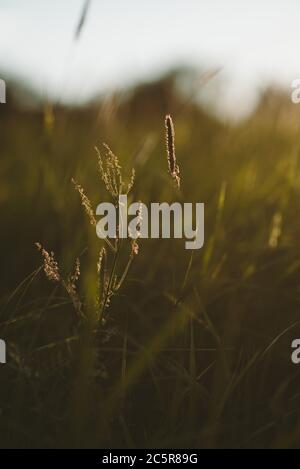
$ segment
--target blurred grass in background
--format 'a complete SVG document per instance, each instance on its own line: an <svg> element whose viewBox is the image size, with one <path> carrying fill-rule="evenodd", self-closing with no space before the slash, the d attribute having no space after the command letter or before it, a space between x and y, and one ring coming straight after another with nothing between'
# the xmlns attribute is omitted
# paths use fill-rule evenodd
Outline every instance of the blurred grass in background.
<svg viewBox="0 0 300 469"><path fill-rule="evenodd" d="M1 294L0 338L7 340L8 364L1 366L0 405L0 447L299 447L300 421L299 369L290 362L291 340L300 335L300 225L299 118L296 108L279 91L267 90L253 116L235 125L222 122L177 90L177 74L170 74L155 82L141 85L125 93L112 95L82 108L54 106L50 103L29 109L7 99L8 104L0 107L1 237ZM74 176L84 187L94 206L108 198L99 177L94 146L106 141L120 159L126 174L133 165L138 173L131 200L147 203L178 200L205 203L205 243L203 249L193 252L185 250L183 240L144 240L119 296L114 298L107 313L107 322L95 332L74 322L71 303L63 291L47 281L41 269L41 259L34 246L36 240L55 253L60 265L68 272L79 255L82 263L81 293L89 302L95 292L97 255L102 245L84 213L70 180ZM168 174L165 150L164 116L170 112L175 122L177 159L181 170L181 192L176 191Z"/></svg>

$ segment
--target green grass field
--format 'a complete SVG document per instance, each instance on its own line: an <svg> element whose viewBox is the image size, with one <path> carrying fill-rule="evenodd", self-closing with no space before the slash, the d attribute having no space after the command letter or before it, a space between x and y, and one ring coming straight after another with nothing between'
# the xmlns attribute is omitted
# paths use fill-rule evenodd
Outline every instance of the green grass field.
<svg viewBox="0 0 300 469"><path fill-rule="evenodd" d="M300 202L299 127L295 119L290 126L281 101L274 107L264 100L252 117L235 125L222 122L176 92L171 77L134 89L125 96L116 96L85 108L46 107L38 110L26 110L8 104L0 108L1 299L0 336L7 344L7 365L1 365L0 404L0 447L218 448L299 447L300 423L300 367L291 363L291 340L300 337ZM142 240L124 282L101 317L94 304L98 293L97 259L104 242L97 238L71 181L72 176L83 186L94 208L102 201L110 200L98 173L95 145L106 141L120 160L124 174L129 178L132 166L136 171L136 181L131 193L132 200L146 202L205 202L205 244L200 251L185 250L183 240ZM37 241L54 254L65 277L72 269L78 256L82 268L77 290L83 305L81 315L77 314L70 297L58 282L49 282L43 271L42 258L35 246ZM168 173L163 118L170 112L175 123L177 160L181 171L181 189L177 191ZM131 249L129 241L124 243L116 266L118 276L123 272ZM112 256L108 255L108 269L112 269Z"/></svg>

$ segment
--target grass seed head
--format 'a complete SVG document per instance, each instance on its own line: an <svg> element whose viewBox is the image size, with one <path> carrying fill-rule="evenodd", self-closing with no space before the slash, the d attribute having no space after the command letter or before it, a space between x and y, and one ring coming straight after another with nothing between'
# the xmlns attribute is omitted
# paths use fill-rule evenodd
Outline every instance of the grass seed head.
<svg viewBox="0 0 300 469"><path fill-rule="evenodd" d="M72 182L74 185L81 198L81 202L89 218L92 225L96 226L96 221L95 216L93 210L91 206L91 202L90 201L84 192L84 189L77 182L74 178L72 178Z"/></svg>
<svg viewBox="0 0 300 469"><path fill-rule="evenodd" d="M178 188L180 187L179 167L176 162L175 147L175 133L173 121L171 115L166 115L165 121L166 137L166 143L167 155L169 171Z"/></svg>
<svg viewBox="0 0 300 469"><path fill-rule="evenodd" d="M103 159L100 150L96 147L95 147L98 157L98 165L101 178L107 190L111 195L114 199L118 199L120 194L128 194L132 188L134 184L135 178L135 172L133 168L132 170L131 177L129 182L126 187L122 177L122 169L117 156L115 155L107 144L103 143L103 147L105 148L105 159Z"/></svg>
<svg viewBox="0 0 300 469"><path fill-rule="evenodd" d="M58 264L54 256L54 252L51 251L50 253L45 249L41 246L41 244L37 242L35 244L41 253L43 257L44 263L44 271L46 275L49 280L58 282L60 281L60 277Z"/></svg>

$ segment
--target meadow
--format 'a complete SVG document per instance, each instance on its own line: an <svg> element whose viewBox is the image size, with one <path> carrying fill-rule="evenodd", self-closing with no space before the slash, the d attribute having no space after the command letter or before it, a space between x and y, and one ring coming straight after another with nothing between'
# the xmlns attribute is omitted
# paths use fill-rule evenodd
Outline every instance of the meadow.
<svg viewBox="0 0 300 469"><path fill-rule="evenodd" d="M278 92L266 92L257 108L249 118L234 124L223 121L176 89L176 75L170 74L160 79L96 101L82 107L70 107L41 102L39 106L22 107L8 95L6 104L0 107L0 142L1 270L0 337L7 343L7 364L0 364L0 447L53 448L61 447L136 448L295 448L300 446L300 367L291 362L291 342L300 336L300 220L299 116L297 108ZM193 251L184 249L184 239L140 239L137 247L125 239L116 259L115 251L96 235L95 229L84 209L79 188L83 188L93 211L100 202L112 200L99 173L96 145L102 152L102 142L106 142L119 160L125 185L130 183L134 167L135 179L129 193L129 201L158 202L205 202L205 241L202 249ZM180 168L180 189L168 172L164 120L167 113L172 115L175 127L177 164ZM39 243L49 253L52 282L44 273L43 256L34 243ZM108 281L113 294L101 296L100 291ZM60 282L55 278L58 267Z"/></svg>

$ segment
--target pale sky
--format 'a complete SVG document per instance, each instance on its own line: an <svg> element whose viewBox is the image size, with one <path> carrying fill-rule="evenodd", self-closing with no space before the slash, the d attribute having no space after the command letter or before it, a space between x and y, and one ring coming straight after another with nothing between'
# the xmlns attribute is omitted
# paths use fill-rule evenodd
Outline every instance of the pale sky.
<svg viewBox="0 0 300 469"><path fill-rule="evenodd" d="M219 96L224 108L242 106L253 100L256 90L263 88L268 81L278 83L289 92L292 81L300 75L300 0L92 0L81 36L77 42L73 42L74 33L85 0L0 0L0 74L14 73L29 80L41 93L68 101L72 100L81 101L100 91L113 89L143 79L148 79L175 65L186 64L208 69L222 67L219 78L224 80L224 95Z"/></svg>

